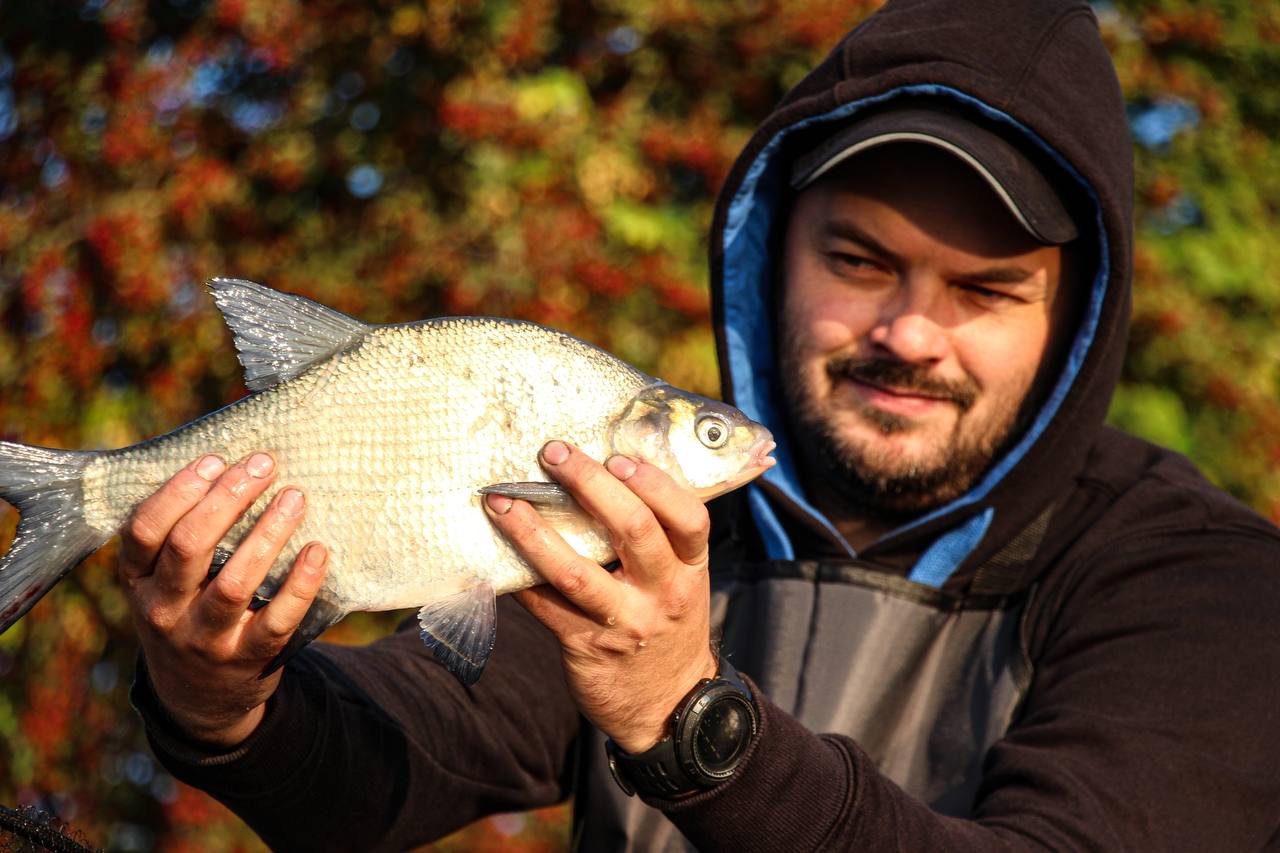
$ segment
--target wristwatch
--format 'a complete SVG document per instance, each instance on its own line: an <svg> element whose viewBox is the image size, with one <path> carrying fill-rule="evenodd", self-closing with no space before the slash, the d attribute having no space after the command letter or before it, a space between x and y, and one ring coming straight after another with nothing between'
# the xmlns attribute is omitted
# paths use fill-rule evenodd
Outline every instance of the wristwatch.
<svg viewBox="0 0 1280 853"><path fill-rule="evenodd" d="M644 796L672 798L706 789L729 779L738 767L758 728L758 716L751 692L731 665L721 659L717 677L700 681L677 706L671 717L669 733L652 748L636 755L627 754L610 739L606 743L606 751L614 780L628 797L638 793Z"/></svg>

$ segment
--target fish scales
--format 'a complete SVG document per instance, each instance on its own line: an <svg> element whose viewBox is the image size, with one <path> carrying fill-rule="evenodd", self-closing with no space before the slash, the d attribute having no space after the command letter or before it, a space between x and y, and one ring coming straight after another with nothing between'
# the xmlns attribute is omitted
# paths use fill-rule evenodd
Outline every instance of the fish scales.
<svg viewBox="0 0 1280 853"><path fill-rule="evenodd" d="M492 525L480 505L485 492L529 501L574 551L603 565L615 557L607 530L546 476L537 462L540 447L553 438L569 440L598 461L622 452L654 464L703 500L741 486L770 467L770 432L728 405L668 386L577 338L529 323L491 318L448 318L372 327L309 300L244 281L214 278L209 289L232 330L251 396L155 439L114 451L64 451L0 441L0 495L21 514L14 543L0 559L0 632L8 629L71 568L122 528L132 510L193 459L213 452L232 462L264 449L277 460L275 480L219 543L222 556L235 552L279 489L296 485L307 493L307 511L258 591L268 601L304 545L317 540L328 548L329 564L322 588L295 632L263 673L271 672L348 612L418 606L422 638L438 659L468 685L478 679L494 643L497 595L530 586L541 580Z"/></svg>
<svg viewBox="0 0 1280 853"><path fill-rule="evenodd" d="M277 459L277 479L220 544L233 551L280 487L296 484L308 495L308 514L269 574L277 582L307 541L322 540L330 550L330 568L324 593L345 609L388 609L418 605L434 584L471 573L491 582L498 593L529 586L537 579L479 510L478 489L491 483L548 479L537 464L538 449L554 436L570 440L595 456L605 456L604 431L610 420L650 378L605 353L568 336L528 324L483 319L455 318L377 328L356 347L284 384L259 392L153 442L105 455L90 465L85 481L86 521L96 529L114 533L134 507L198 454L218 453L231 461L265 448Z"/></svg>

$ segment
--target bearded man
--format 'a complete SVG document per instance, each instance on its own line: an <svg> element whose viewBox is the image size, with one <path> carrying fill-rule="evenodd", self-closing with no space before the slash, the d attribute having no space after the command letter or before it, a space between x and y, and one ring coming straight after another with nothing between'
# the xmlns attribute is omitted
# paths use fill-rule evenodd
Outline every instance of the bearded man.
<svg viewBox="0 0 1280 853"><path fill-rule="evenodd" d="M1131 266L1132 154L1119 88L1088 3L891 0L790 93L747 145L722 191L712 236L713 295L725 396L779 436L778 464L758 483L705 509L656 468L617 456L602 465L558 440L542 449L542 465L612 531L622 565L611 573L573 553L528 504L490 495L487 511L547 583L502 602L502 636L481 682L464 689L405 631L360 650L314 644L271 679L256 679L302 616L319 580L300 565L285 594L229 630L202 628L203 600L231 581L251 591L279 552L287 522L252 533L232 563L174 614L146 589L192 588L206 577L214 544L271 481L243 463L207 480L194 465L139 508L121 565L134 593L146 657L133 694L157 753L173 774L214 794L279 849L404 850L485 814L575 799L575 840L583 850L857 850L1280 849L1280 740L1274 726L1280 645L1280 533L1207 483L1183 457L1101 425L1124 352Z"/></svg>

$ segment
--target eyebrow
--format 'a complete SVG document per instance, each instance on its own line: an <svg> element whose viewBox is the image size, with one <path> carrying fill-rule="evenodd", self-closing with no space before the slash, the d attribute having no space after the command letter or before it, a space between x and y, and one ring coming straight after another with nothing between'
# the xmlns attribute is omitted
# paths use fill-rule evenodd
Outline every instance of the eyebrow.
<svg viewBox="0 0 1280 853"><path fill-rule="evenodd" d="M853 223L842 220L829 220L822 227L823 236L848 240L862 245L879 255L894 263L900 263L900 256L887 248ZM975 282L1002 284L1020 284L1032 278L1036 271L1016 265L1002 265L971 271L956 277Z"/></svg>

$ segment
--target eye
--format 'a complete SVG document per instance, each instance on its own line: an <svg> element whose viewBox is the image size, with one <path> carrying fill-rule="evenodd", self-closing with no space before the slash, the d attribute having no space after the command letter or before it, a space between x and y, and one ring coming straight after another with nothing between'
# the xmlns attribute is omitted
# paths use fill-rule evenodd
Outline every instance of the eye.
<svg viewBox="0 0 1280 853"><path fill-rule="evenodd" d="M728 440L730 433L729 425L719 415L704 415L698 419L695 428L697 436L704 445L712 449L717 449L723 446Z"/></svg>

